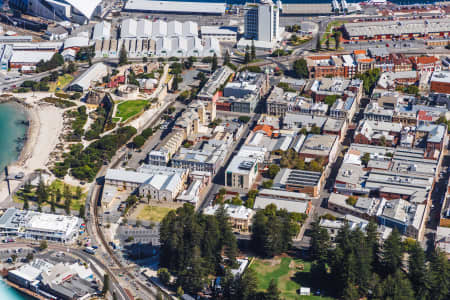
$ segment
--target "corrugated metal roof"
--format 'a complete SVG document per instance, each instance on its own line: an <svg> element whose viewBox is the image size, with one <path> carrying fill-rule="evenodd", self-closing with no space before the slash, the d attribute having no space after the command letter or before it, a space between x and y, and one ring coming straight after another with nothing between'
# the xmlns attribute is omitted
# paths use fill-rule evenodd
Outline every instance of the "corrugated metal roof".
<svg viewBox="0 0 450 300"><path fill-rule="evenodd" d="M136 0L129 0L125 5L125 10L151 11L166 12L180 12L196 14L224 14L226 9L226 3L195 2L182 2L160 1Z"/></svg>

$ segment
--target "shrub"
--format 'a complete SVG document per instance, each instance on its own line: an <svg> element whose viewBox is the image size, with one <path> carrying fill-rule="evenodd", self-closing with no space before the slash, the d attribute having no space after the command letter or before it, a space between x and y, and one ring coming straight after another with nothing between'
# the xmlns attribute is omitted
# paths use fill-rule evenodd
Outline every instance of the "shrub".
<svg viewBox="0 0 450 300"><path fill-rule="evenodd" d="M133 140L133 143L136 148L140 148L144 145L146 140L142 135L140 135L136 136Z"/></svg>
<svg viewBox="0 0 450 300"><path fill-rule="evenodd" d="M277 165L274 164L270 165L268 170L268 174L271 179L275 178L275 177L280 170L280 167Z"/></svg>
<svg viewBox="0 0 450 300"><path fill-rule="evenodd" d="M333 215L329 213L326 214L321 216L321 218L334 221L336 220L336 217Z"/></svg>
<svg viewBox="0 0 450 300"><path fill-rule="evenodd" d="M356 204L357 200L357 198L353 196L349 196L346 200L346 203L349 205L354 206Z"/></svg>
<svg viewBox="0 0 450 300"><path fill-rule="evenodd" d="M262 184L262 186L266 189L270 189L273 185L273 181L271 180L266 180L268 181L264 181Z"/></svg>
<svg viewBox="0 0 450 300"><path fill-rule="evenodd" d="M170 282L170 278L171 276L167 268L160 268L157 272L158 279L160 280L163 285L168 285Z"/></svg>
<svg viewBox="0 0 450 300"><path fill-rule="evenodd" d="M244 123L248 123L249 122L251 118L248 116L241 116L238 118L240 122Z"/></svg>
<svg viewBox="0 0 450 300"><path fill-rule="evenodd" d="M78 92L77 92L72 95L70 97L71 100L76 100L80 98L81 98L82 94Z"/></svg>
<svg viewBox="0 0 450 300"><path fill-rule="evenodd" d="M55 93L55 96L61 98L65 99L69 99L70 97L71 96L65 93Z"/></svg>

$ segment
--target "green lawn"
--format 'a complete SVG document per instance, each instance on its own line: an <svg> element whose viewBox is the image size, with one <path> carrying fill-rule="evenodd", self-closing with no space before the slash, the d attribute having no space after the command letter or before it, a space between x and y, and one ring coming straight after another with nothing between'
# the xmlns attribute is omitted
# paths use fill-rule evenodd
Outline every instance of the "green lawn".
<svg viewBox="0 0 450 300"><path fill-rule="evenodd" d="M63 76L59 76L57 81L49 83L50 90L48 91L53 92L55 92L57 89L58 87L61 91L64 88L74 79L72 75L68 74L64 74Z"/></svg>
<svg viewBox="0 0 450 300"><path fill-rule="evenodd" d="M156 206L152 206L148 205L141 209L138 214L137 219L139 220L146 221L161 222L164 217L173 209L169 208Z"/></svg>
<svg viewBox="0 0 450 300"><path fill-rule="evenodd" d="M327 35L332 33L332 29L335 28L342 26L347 21L342 21L336 20L327 24L327 26L325 32L322 36L321 38L321 42L322 44L325 43L325 42ZM332 41L334 44L334 39L329 40Z"/></svg>
<svg viewBox="0 0 450 300"><path fill-rule="evenodd" d="M315 299L328 300L332 300L334 298L314 296L301 296L297 294L297 290L302 286L311 287L311 292L314 292L312 278L310 273L311 263L302 260L289 257L279 257L271 260L254 259L250 267L252 269L256 271L258 282L258 289L263 291L267 289L271 280L275 278L278 288L280 289L282 298L288 300L311 300ZM303 266L303 271L300 267Z"/></svg>
<svg viewBox="0 0 450 300"><path fill-rule="evenodd" d="M67 185L73 196L71 200L71 210L75 210L78 211L81 205L85 205L87 193L83 189L83 193L80 199L75 198L76 192L76 186ZM24 202L24 197L28 197L30 205L31 204L36 201L36 188L32 188L31 192L26 194L20 189L13 198L15 202L22 203ZM49 189L51 191L55 191L59 189L62 196L60 202L56 202L56 207L64 209L64 203L65 199L63 194L64 188L64 183L60 180L57 179L50 184ZM51 196L49 196L49 200L41 206L50 206Z"/></svg>
<svg viewBox="0 0 450 300"><path fill-rule="evenodd" d="M122 122L124 122L135 115L141 112L145 107L148 103L148 101L146 100L132 100L128 101L122 102L117 106L117 109L115 117L120 118Z"/></svg>

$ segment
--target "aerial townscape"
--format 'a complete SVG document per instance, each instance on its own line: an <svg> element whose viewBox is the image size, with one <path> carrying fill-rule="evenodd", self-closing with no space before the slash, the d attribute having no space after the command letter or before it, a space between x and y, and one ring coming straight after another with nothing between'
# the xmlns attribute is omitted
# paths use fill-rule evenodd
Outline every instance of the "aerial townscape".
<svg viewBox="0 0 450 300"><path fill-rule="evenodd" d="M248 1L166 0L2 0L0 7L0 300L170 299L193 300L450 300L450 1L378 0L260 0Z"/></svg>

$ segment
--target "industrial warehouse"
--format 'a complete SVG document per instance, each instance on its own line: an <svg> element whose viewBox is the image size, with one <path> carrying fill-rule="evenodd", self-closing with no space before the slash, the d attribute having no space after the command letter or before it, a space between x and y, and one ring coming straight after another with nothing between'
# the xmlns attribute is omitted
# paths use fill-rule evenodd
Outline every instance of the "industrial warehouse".
<svg viewBox="0 0 450 300"><path fill-rule="evenodd" d="M204 2L200 3L196 2L181 2L159 1L135 0L129 0L125 5L124 9L127 11L152 12L153 13L166 13L189 14L218 15L222 15L225 14L226 7L226 3L214 3Z"/></svg>
<svg viewBox="0 0 450 300"><path fill-rule="evenodd" d="M428 38L432 37L437 38L443 38L448 36L450 31L450 18L439 18L435 19L417 19L409 20L387 21L359 22L343 24L344 33L344 37L349 40L386 39L398 38L402 39L419 38L417 37Z"/></svg>

